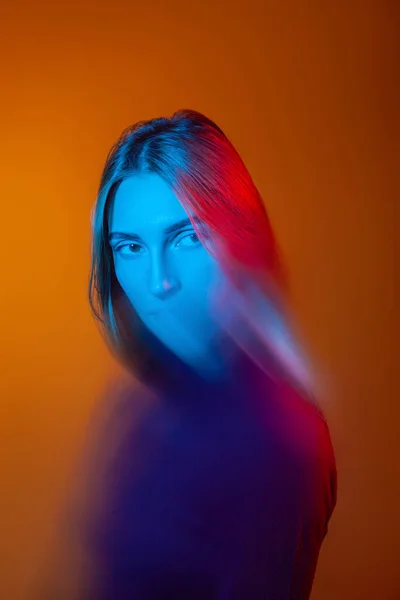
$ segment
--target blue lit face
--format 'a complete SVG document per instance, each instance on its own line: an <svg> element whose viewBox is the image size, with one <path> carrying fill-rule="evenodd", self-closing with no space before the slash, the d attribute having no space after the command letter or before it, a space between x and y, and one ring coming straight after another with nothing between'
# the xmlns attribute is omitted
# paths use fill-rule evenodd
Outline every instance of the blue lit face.
<svg viewBox="0 0 400 600"><path fill-rule="evenodd" d="M117 190L110 213L109 230L117 279L136 312L146 326L162 343L183 360L195 367L218 361L217 357L213 356L215 340L220 336L219 329L211 314L209 297L214 285L222 276L218 263L204 247L189 220L187 213L171 189L162 178L155 174L142 174L131 176L122 181Z"/></svg>

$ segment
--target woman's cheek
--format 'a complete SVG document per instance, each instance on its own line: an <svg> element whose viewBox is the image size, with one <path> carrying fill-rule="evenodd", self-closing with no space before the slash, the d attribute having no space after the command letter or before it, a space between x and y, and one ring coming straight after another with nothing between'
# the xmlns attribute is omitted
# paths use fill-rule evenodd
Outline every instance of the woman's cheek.
<svg viewBox="0 0 400 600"><path fill-rule="evenodd" d="M144 275L136 266L135 270L132 265L129 264L129 261L124 261L120 259L114 262L116 277L120 286L133 305L136 305L144 297Z"/></svg>

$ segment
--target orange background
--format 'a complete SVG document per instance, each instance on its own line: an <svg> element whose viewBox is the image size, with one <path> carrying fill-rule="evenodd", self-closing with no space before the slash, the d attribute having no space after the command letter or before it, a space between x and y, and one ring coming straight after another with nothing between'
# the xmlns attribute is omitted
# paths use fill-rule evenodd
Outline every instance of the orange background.
<svg viewBox="0 0 400 600"><path fill-rule="evenodd" d="M238 148L263 195L291 268L295 306L311 348L328 373L330 393L324 399L337 456L339 475L339 501L321 554L312 600L399 600L399 476L398 459L399 385L395 381L394 247L396 196L394 192L396 97L395 91L396 1L272 2L249 0L238 2L171 1L90 3L16 0L3 5L0 24L2 144L1 327L1 401L0 596L12 600L25 598L45 557L67 481L95 400L109 376L117 370L92 322L85 294L89 261L89 218L106 153L123 128L140 119L166 115L181 107L198 109L217 121Z"/></svg>

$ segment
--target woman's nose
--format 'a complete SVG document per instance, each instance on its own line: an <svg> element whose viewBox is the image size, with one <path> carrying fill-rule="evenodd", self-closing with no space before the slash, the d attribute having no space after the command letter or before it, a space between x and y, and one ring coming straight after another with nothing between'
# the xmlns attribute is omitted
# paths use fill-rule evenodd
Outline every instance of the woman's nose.
<svg viewBox="0 0 400 600"><path fill-rule="evenodd" d="M157 258L152 261L150 280L150 292L155 296L161 299L163 299L171 295L180 289L180 283L178 277L170 266L167 270L165 262L162 258Z"/></svg>

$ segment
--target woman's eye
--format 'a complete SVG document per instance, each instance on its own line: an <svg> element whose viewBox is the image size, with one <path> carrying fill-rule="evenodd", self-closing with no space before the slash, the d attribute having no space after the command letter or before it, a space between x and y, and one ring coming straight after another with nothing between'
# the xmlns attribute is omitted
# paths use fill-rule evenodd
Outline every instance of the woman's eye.
<svg viewBox="0 0 400 600"><path fill-rule="evenodd" d="M131 244L124 244L119 246L115 248L116 252L122 256L126 257L136 255L140 253L141 247L139 244L133 243L129 243Z"/></svg>
<svg viewBox="0 0 400 600"><path fill-rule="evenodd" d="M195 246L201 243L197 234L198 233L193 232L179 238L179 239L176 245L178 246L189 247Z"/></svg>

